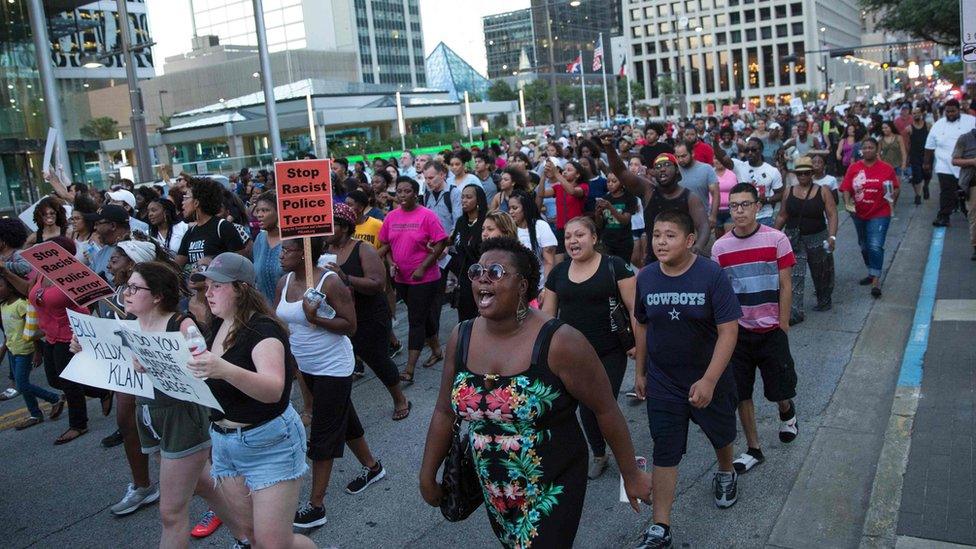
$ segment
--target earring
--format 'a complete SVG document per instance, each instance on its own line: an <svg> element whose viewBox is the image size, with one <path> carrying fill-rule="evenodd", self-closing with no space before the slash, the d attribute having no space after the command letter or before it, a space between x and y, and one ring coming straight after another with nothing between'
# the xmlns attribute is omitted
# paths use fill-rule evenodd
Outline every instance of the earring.
<svg viewBox="0 0 976 549"><path fill-rule="evenodd" d="M523 293L520 298L519 305L516 315L517 322L520 324L523 322L528 315L529 309L526 303L526 299Z"/></svg>

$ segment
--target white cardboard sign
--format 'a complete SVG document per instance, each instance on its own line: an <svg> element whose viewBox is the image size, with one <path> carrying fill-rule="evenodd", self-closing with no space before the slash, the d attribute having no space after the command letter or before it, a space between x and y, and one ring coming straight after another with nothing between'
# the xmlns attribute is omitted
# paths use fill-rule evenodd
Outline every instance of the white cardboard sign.
<svg viewBox="0 0 976 549"><path fill-rule="evenodd" d="M186 340L182 333L174 332L139 333L130 329L123 330L126 342L134 355L152 379L153 385L162 392L176 399L193 402L221 411L223 410L204 381L193 376L186 366L190 356Z"/></svg>
<svg viewBox="0 0 976 549"><path fill-rule="evenodd" d="M81 384L148 398L153 398L153 384L149 377L134 371L131 352L127 347L121 336L122 330L126 328L138 330L138 321L131 321L99 318L94 316L78 313L69 309L67 312L72 330L82 347L82 352L76 353L62 373L61 377Z"/></svg>

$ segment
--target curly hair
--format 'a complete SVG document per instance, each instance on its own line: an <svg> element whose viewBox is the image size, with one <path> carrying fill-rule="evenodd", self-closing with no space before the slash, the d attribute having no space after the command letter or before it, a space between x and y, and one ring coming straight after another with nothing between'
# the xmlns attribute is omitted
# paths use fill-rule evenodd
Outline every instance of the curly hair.
<svg viewBox="0 0 976 549"><path fill-rule="evenodd" d="M517 238L503 237L486 239L481 246L482 255L491 251L500 251L507 252L511 257L519 275L527 281L527 287L525 298L526 302L534 300L538 296L540 277L540 266L538 258L535 253L524 246Z"/></svg>
<svg viewBox="0 0 976 549"><path fill-rule="evenodd" d="M47 209L51 209L55 212L56 218L55 224L63 231L67 228L67 220L62 201L54 196L49 196L42 199L38 204L33 213L33 219L39 228L43 227L43 212Z"/></svg>
<svg viewBox="0 0 976 549"><path fill-rule="evenodd" d="M221 184L216 181L205 178L188 178L187 185L197 203L200 210L207 215L214 216L218 215L223 204L223 188Z"/></svg>
<svg viewBox="0 0 976 549"><path fill-rule="evenodd" d="M29 235L29 230L17 217L10 218L0 218L0 240L8 247L15 249L20 249L26 241Z"/></svg>

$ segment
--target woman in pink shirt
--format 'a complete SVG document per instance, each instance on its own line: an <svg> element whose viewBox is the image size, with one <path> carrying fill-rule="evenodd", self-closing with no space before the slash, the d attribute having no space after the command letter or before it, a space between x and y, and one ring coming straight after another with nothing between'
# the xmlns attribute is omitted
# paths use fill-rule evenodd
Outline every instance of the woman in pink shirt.
<svg viewBox="0 0 976 549"><path fill-rule="evenodd" d="M75 304L58 288L54 286L45 278L35 271L28 296L30 304L36 309L39 329L45 334L41 346L48 385L63 391L67 402L69 422L69 428L55 440L55 444L65 444L88 432L88 417L85 396L101 399L103 414L107 416L111 411L112 392L87 386L59 377L73 356L69 349L72 333L67 313L68 309L87 315L89 311ZM63 236L51 239L73 256L76 252L74 241Z"/></svg>
<svg viewBox="0 0 976 549"><path fill-rule="evenodd" d="M716 158L712 163L719 181L720 201L716 225L714 229L716 239L721 238L727 231L731 229L732 223L728 205L729 199L729 192L738 182L735 174L732 170L726 169L724 165Z"/></svg>
<svg viewBox="0 0 976 549"><path fill-rule="evenodd" d="M443 358L438 338L440 312L444 287L441 282L442 274L437 262L448 244L448 237L437 215L432 211L417 204L419 184L411 178L400 177L396 185L396 193L399 207L387 214L379 233L380 247L379 251L380 257L386 259L394 279L397 292L407 305L409 326L408 337L408 359L405 371L399 376L405 383L412 383L415 367L426 340L431 352L423 367L431 367Z"/></svg>

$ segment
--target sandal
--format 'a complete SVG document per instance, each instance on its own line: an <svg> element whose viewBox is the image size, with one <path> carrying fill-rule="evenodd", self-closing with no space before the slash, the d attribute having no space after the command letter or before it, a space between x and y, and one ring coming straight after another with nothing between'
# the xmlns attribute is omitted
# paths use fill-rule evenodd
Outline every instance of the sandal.
<svg viewBox="0 0 976 549"><path fill-rule="evenodd" d="M412 407L412 402L408 400L408 406L404 409L399 409L395 410L392 417L393 421L399 421L407 418L410 414Z"/></svg>
<svg viewBox="0 0 976 549"><path fill-rule="evenodd" d="M66 402L66 397L62 394L59 399L56 403L52 404L49 414L49 419L54 420L58 418L63 412Z"/></svg>
<svg viewBox="0 0 976 549"><path fill-rule="evenodd" d="M422 365L425 368L429 368L433 366L442 360L443 360L443 353L439 354L432 354L428 358Z"/></svg>
<svg viewBox="0 0 976 549"><path fill-rule="evenodd" d="M56 445L61 445L70 442L87 433L89 429L82 429L70 428L56 439L54 443Z"/></svg>
<svg viewBox="0 0 976 549"><path fill-rule="evenodd" d="M414 373L405 371L405 372L400 373L399 378L402 383L407 384L414 384Z"/></svg>
<svg viewBox="0 0 976 549"><path fill-rule="evenodd" d="M109 394L101 398L101 404L102 412L103 416L109 416L112 410L114 402L114 393L110 392Z"/></svg>

